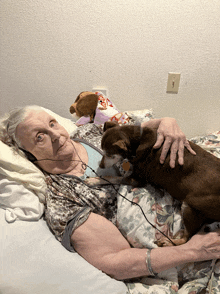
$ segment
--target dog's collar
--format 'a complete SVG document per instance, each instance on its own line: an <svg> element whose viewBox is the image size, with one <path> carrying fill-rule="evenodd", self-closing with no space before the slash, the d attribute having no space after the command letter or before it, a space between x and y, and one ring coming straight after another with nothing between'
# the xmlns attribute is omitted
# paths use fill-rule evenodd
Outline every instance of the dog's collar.
<svg viewBox="0 0 220 294"><path fill-rule="evenodd" d="M125 172L127 172L131 169L131 165L129 161L126 159L124 159L122 163L122 167Z"/></svg>
<svg viewBox="0 0 220 294"><path fill-rule="evenodd" d="M129 161L128 159L124 159L121 164L121 167L123 171L123 176L127 177L131 175L133 171L133 166Z"/></svg>

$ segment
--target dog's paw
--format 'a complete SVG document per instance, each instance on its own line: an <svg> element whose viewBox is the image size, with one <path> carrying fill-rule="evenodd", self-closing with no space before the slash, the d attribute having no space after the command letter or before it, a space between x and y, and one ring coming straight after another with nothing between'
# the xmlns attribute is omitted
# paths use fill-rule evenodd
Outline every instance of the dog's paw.
<svg viewBox="0 0 220 294"><path fill-rule="evenodd" d="M220 229L220 222L213 222L213 223L206 225L205 224L204 231L204 232L208 232L206 233L211 232L212 232Z"/></svg>
<svg viewBox="0 0 220 294"><path fill-rule="evenodd" d="M158 247L163 247L174 246L178 246L186 243L187 242L187 238L184 237L179 239L169 239L165 237L162 237L162 238L154 242Z"/></svg>
<svg viewBox="0 0 220 294"><path fill-rule="evenodd" d="M90 187L100 186L103 185L107 185L111 184L113 185L117 185L121 184L122 178L123 177L115 176L107 176L103 177L90 177L85 180L84 179L84 183Z"/></svg>
<svg viewBox="0 0 220 294"><path fill-rule="evenodd" d="M91 177L86 179L85 178L84 183L90 187L94 187L101 184L101 181L99 177Z"/></svg>
<svg viewBox="0 0 220 294"><path fill-rule="evenodd" d="M132 177L128 176L129 177L124 177L122 180L122 184L124 185L128 185L134 187L132 188L141 187L139 183L134 179Z"/></svg>
<svg viewBox="0 0 220 294"><path fill-rule="evenodd" d="M164 237L154 242L158 247L162 247L175 246L173 244L168 238Z"/></svg>

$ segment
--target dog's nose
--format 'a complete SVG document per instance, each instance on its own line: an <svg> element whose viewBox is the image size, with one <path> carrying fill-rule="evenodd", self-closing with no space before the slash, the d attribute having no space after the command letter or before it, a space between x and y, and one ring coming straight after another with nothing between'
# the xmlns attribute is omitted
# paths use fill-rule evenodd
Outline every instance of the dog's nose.
<svg viewBox="0 0 220 294"><path fill-rule="evenodd" d="M104 161L104 155L99 165L100 168L105 168Z"/></svg>

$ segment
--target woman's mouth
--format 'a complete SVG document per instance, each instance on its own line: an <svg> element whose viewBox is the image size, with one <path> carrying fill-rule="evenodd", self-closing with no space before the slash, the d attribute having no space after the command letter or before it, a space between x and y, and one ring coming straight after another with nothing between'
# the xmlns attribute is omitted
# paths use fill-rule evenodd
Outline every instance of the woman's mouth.
<svg viewBox="0 0 220 294"><path fill-rule="evenodd" d="M62 150L66 147L66 141L58 148L57 152L58 152Z"/></svg>

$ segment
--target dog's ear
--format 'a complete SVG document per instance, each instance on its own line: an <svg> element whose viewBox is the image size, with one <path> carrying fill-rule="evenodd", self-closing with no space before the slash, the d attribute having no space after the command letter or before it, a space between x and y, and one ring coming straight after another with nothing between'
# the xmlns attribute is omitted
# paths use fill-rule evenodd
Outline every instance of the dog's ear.
<svg viewBox="0 0 220 294"><path fill-rule="evenodd" d="M121 148L122 150L127 151L128 150L126 144L124 140L119 140L116 142L112 144L115 145Z"/></svg>
<svg viewBox="0 0 220 294"><path fill-rule="evenodd" d="M156 129L146 128L145 128L143 132L142 138L141 139L140 144L137 149L136 152L136 158L138 161L138 158L142 158L142 156L146 156L145 157L150 153L152 149L154 144L155 144L157 138L157 134Z"/></svg>
<svg viewBox="0 0 220 294"><path fill-rule="evenodd" d="M104 127L103 130L104 132L108 129L118 126L119 126L118 122L116 121L108 121L104 123Z"/></svg>

